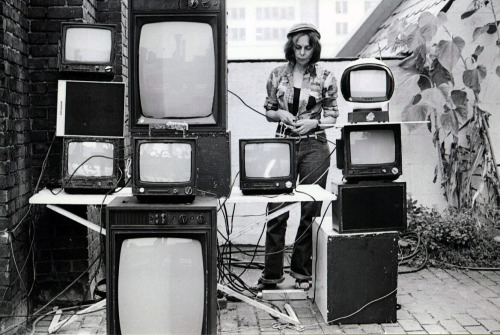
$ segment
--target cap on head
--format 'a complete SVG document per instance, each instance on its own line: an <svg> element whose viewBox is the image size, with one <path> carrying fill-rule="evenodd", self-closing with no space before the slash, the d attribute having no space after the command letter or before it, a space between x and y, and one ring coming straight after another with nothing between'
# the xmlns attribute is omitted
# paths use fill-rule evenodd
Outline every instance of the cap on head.
<svg viewBox="0 0 500 335"><path fill-rule="evenodd" d="M296 32L312 31L316 32L319 36L320 38L321 36L317 28L314 24L308 23L296 23L298 24L294 24L290 29L287 34L287 38L288 38L293 34L298 33Z"/></svg>

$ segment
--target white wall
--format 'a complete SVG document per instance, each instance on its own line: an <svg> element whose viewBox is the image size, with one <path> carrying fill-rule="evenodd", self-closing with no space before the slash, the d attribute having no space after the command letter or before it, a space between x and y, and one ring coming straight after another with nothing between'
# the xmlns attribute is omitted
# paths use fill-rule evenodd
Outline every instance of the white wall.
<svg viewBox="0 0 500 335"><path fill-rule="evenodd" d="M411 132L404 125L402 129L403 157L403 175L397 181L406 181L408 192L421 203L430 207L442 208L446 205L438 182L433 184L434 172L437 161L435 149L433 146L431 134L424 125ZM228 121L231 134L231 160L232 180L239 170L238 147L239 138L274 137L276 127L276 123L269 123L264 117L249 109L236 97L232 93L228 93ZM230 92L234 92L250 106L264 114L263 106L266 94L266 81L271 70L276 66L283 63L273 62L244 62L240 63L229 63L228 88ZM397 67L397 61L392 60L385 63L392 69L396 82L395 92L390 104L390 121L400 121L400 114L403 108L411 99L405 80L407 74ZM264 224L256 225L252 230L233 242L235 243L252 244L256 243ZM248 215L263 214L265 210L265 205L259 206L238 205L236 215ZM330 61L322 64L334 72L338 82L349 61ZM330 186L332 181L340 181L342 177L341 171L336 168L336 159L333 153L328 179L327 189L331 190ZM338 102L341 113L337 123L346 123L349 107L339 92ZM233 233L256 221L255 217L238 217L234 221ZM293 242L299 213L292 213L292 218L289 222L289 228L287 232L287 242ZM340 130L331 128L327 133L329 140L335 142L335 139L340 137ZM223 229L223 223L219 217L219 228Z"/></svg>

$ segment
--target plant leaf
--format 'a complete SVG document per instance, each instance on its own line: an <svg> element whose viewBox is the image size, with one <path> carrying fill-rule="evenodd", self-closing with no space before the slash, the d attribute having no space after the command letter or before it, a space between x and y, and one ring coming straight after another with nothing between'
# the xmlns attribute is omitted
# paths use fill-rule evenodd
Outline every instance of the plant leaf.
<svg viewBox="0 0 500 335"><path fill-rule="evenodd" d="M461 15L461 19L464 19L469 17L475 13L479 8L475 8L470 10L469 10L464 13Z"/></svg>
<svg viewBox="0 0 500 335"><path fill-rule="evenodd" d="M462 106L466 105L468 101L467 94L465 91L459 90L453 90L451 93L451 98L455 106Z"/></svg>
<svg viewBox="0 0 500 335"><path fill-rule="evenodd" d="M463 72L463 76L462 78L465 85L473 90L474 92L479 93L480 91L480 84L485 77L486 77L487 71L485 67L486 66L480 65L475 68L476 69L467 70Z"/></svg>
<svg viewBox="0 0 500 335"><path fill-rule="evenodd" d="M484 47L480 45L478 45L475 50L473 54L472 53L472 57L477 63L477 60L481 53L484 51Z"/></svg>
<svg viewBox="0 0 500 335"><path fill-rule="evenodd" d="M434 15L429 12L423 12L420 16L418 20L419 29L422 37L423 37L424 41L429 42L430 42L435 35L437 31L438 24L438 20Z"/></svg>
<svg viewBox="0 0 500 335"><path fill-rule="evenodd" d="M439 86L443 84L454 83L453 77L449 71L441 65L441 63L436 59L433 63L432 65L432 69L429 74L433 83L437 86Z"/></svg>
<svg viewBox="0 0 500 335"><path fill-rule="evenodd" d="M462 38L457 36L450 41L442 40L438 43L438 48L437 52L439 61L443 67L450 72L451 72L453 68L459 59L465 44L465 42Z"/></svg>
<svg viewBox="0 0 500 335"><path fill-rule="evenodd" d="M423 102L429 104L429 105L434 107L438 114L442 113L443 109L443 105L444 106L446 102L446 98L443 94L443 93L439 88L435 87L433 88L427 89L421 92Z"/></svg>
<svg viewBox="0 0 500 335"><path fill-rule="evenodd" d="M437 18L440 25L444 25L447 21L447 14L444 12L440 12L437 14Z"/></svg>
<svg viewBox="0 0 500 335"><path fill-rule="evenodd" d="M428 115L432 112L433 108L432 106L426 103L420 103L416 104L410 104L405 106L401 114L401 118L403 122L412 121L423 121L427 119ZM420 125L408 123L406 125L410 132Z"/></svg>
<svg viewBox="0 0 500 335"><path fill-rule="evenodd" d="M484 26L475 28L473 32L473 36L472 40L474 41L482 34L488 31L488 25L486 25Z"/></svg>

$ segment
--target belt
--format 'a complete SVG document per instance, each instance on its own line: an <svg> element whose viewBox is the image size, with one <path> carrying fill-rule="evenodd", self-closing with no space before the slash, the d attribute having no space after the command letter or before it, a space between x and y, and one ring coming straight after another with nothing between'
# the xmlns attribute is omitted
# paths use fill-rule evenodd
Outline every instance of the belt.
<svg viewBox="0 0 500 335"><path fill-rule="evenodd" d="M318 136L323 136L323 138L322 139L326 137L326 134L324 130L320 130L310 134L303 135L295 134L291 135L287 135L283 136L283 134L276 133L277 137L283 137L296 139L298 140L311 138L318 139Z"/></svg>

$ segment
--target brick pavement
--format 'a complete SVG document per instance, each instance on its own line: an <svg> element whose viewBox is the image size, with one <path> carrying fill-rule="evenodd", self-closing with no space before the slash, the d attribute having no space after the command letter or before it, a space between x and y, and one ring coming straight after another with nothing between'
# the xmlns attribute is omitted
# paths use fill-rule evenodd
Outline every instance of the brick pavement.
<svg viewBox="0 0 500 335"><path fill-rule="evenodd" d="M220 310L218 324L218 334L385 334L500 334L500 272L449 270L430 268L415 273L399 274L397 299L402 308L397 311L397 322L385 324L366 324L326 325L315 304L310 299L289 302L302 324L301 328L282 325L282 329L272 328L276 321L268 313L242 302L228 302L227 307ZM76 334L105 334L105 311L99 312L83 316L73 323L62 328L57 334L71 335ZM35 334L46 334L52 315L37 322ZM285 302L275 302L282 310Z"/></svg>

